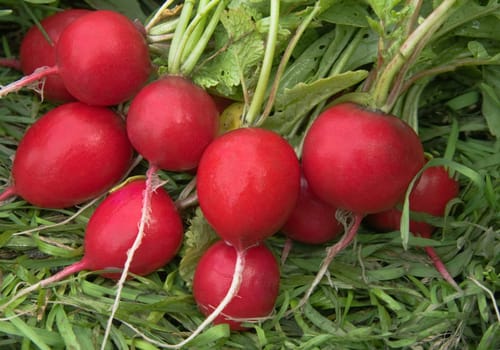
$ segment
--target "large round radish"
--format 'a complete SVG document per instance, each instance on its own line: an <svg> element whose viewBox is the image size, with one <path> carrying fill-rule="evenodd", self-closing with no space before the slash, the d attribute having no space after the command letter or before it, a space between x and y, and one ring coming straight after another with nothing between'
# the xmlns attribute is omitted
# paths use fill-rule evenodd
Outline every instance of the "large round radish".
<svg viewBox="0 0 500 350"><path fill-rule="evenodd" d="M342 231L342 224L337 221L335 217L336 208L319 199L310 189L306 179L302 175L301 180L301 188L298 200L294 209L289 216L281 231L292 240L308 244L322 244L332 240Z"/></svg>
<svg viewBox="0 0 500 350"><path fill-rule="evenodd" d="M12 195L18 195L32 204L46 208L61 208L76 205L103 193L119 181L125 174L131 164L133 150L126 134L124 123L118 115L104 107L89 106L80 102L72 102L54 108L39 119L29 128L20 143L15 155L12 171L13 184L0 196L0 201Z"/></svg>
<svg viewBox="0 0 500 350"><path fill-rule="evenodd" d="M93 105L106 106L119 104L131 98L144 84L148 78L151 70L151 65L147 43L144 37L132 21L118 13L106 10L98 10L82 16L73 21L61 34L56 44L56 65L40 69L16 82L10 84L0 90L0 97L52 74L59 74L70 94L80 101Z"/></svg>
<svg viewBox="0 0 500 350"><path fill-rule="evenodd" d="M439 217L445 214L446 207L449 202L459 194L459 184L454 178L450 177L447 171L444 167L429 167L424 170L415 187L413 188L409 198L410 210L417 212L424 213ZM401 219L401 211L395 207L386 211L365 216L365 220L367 224L379 231L399 230ZM433 247L427 246L425 250L433 262L436 268L443 278L457 289L460 289ZM410 220L410 230L413 234L430 239L435 227L430 224L422 221Z"/></svg>
<svg viewBox="0 0 500 350"><path fill-rule="evenodd" d="M200 207L207 220L222 239L241 250L257 243L274 234L282 227L295 205L300 189L300 169L298 160L292 147L279 135L271 131L258 128L241 128L224 134L213 141L204 152L199 165L197 175L197 190Z"/></svg>
<svg viewBox="0 0 500 350"><path fill-rule="evenodd" d="M168 76L151 83L142 89L133 99L128 112L126 121L128 136L135 149L146 159L151 163L162 169L174 171L184 171L196 168L203 152L207 146L215 137L218 125L218 109L211 96L201 88L185 78L178 76Z"/></svg>
<svg viewBox="0 0 500 350"><path fill-rule="evenodd" d="M135 180L110 193L107 198L99 204L89 221L86 229L84 241L84 255L80 261L66 267L58 273L23 290L8 302L0 307L0 311L5 308L16 299L41 287L45 287L70 275L83 270L96 270L123 269L129 252L138 234L142 212L141 211L146 185L144 180ZM128 271L140 275L146 275L167 264L175 255L182 241L183 227L181 219L171 198L162 188L158 188L152 194L150 200L150 210L148 214L148 222L144 229L144 236L135 256L130 263ZM113 279L119 277L119 273L107 272L102 275Z"/></svg>
<svg viewBox="0 0 500 350"><path fill-rule="evenodd" d="M333 258L350 244L354 238L365 215L390 209L402 200L409 184L424 164L424 154L422 145L417 135L410 126L397 117L369 110L353 103L342 103L326 109L314 122L304 138L302 161L305 176L313 192L321 199L340 210L350 212L352 218L344 223L348 228L340 241L329 248L326 256L311 286L299 304L303 305L326 272Z"/></svg>
<svg viewBox="0 0 500 350"><path fill-rule="evenodd" d="M280 274L277 262L272 253L263 244L247 249L241 283L238 293L214 321L215 324L226 323L234 330L242 330L241 321L231 319L254 319L268 316L273 310L279 289ZM236 263L237 251L232 247L223 242L219 241L209 248L202 257L197 265L193 282L193 291L194 297L202 313L209 315L225 296L230 287Z"/></svg>
<svg viewBox="0 0 500 350"><path fill-rule="evenodd" d="M78 9L70 9L56 13L43 19L40 23L48 37L45 36L37 25L34 25L24 36L20 46L19 57L22 72L26 75L33 73L38 68L46 66L54 66L56 63L56 45L63 30L76 19L91 12L90 10ZM67 90L61 78L58 74L53 74L45 78L39 85L43 97L50 101L62 102L74 100L74 98Z"/></svg>
<svg viewBox="0 0 500 350"><path fill-rule="evenodd" d="M351 103L343 103L332 107L324 111L313 124L305 137L302 160L305 175L312 189L320 198L336 207L356 213L365 214L379 212L394 207L402 198L410 182L424 164L424 155L421 143L413 129L397 117L371 111Z"/></svg>

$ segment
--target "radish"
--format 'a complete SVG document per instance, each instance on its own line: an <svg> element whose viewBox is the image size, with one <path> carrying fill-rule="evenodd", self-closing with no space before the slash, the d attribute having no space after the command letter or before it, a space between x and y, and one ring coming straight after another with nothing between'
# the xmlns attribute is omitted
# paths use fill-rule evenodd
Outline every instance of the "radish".
<svg viewBox="0 0 500 350"><path fill-rule="evenodd" d="M197 190L200 207L207 220L221 238L239 250L241 250L258 243L277 232L285 223L297 200L300 188L300 172L299 163L293 149L281 136L269 130L248 127L230 131L214 140L206 149L201 159L197 174Z"/></svg>
<svg viewBox="0 0 500 350"><path fill-rule="evenodd" d="M147 44L144 37L132 21L118 13L106 10L98 10L82 16L73 21L61 34L55 46L56 52L56 65L42 68L16 82L10 84L0 90L0 97L53 74L58 74L63 81L66 88L76 99L91 105L107 106L119 104L129 99L141 88L148 78L151 70L151 64Z"/></svg>
<svg viewBox="0 0 500 350"><path fill-rule="evenodd" d="M62 32L70 24L76 19L91 12L90 10L78 9L69 9L64 11L56 13L43 19L40 24L46 34L42 33L38 25L34 25L25 35L21 43L19 54L20 67L25 76L32 73L37 69L46 66L54 66L56 63L56 45ZM67 90L61 78L57 73L46 77L43 83L40 83L38 87L45 98L50 101L61 102L71 101L75 99Z"/></svg>
<svg viewBox="0 0 500 350"><path fill-rule="evenodd" d="M68 276L83 270L99 271L113 269L123 269L130 249L137 235L146 184L144 180L134 180L112 192L101 202L92 215L86 228L84 243L84 255L80 261L66 267L58 273L35 284L23 290L16 296L6 303L0 306L0 310L3 310L15 300L39 288L43 288ZM137 248L137 254L130 263L129 271L138 275L146 275L167 264L175 255L179 248L182 241L183 227L181 219L173 202L167 192L158 187L152 194L150 200L151 205L147 224L144 228L145 235L140 247ZM112 272L103 272L102 275L109 278L117 278L121 274Z"/></svg>
<svg viewBox="0 0 500 350"><path fill-rule="evenodd" d="M279 290L280 272L276 259L268 248L262 244L249 248L246 252L245 262L242 274L242 278L238 293L232 301L223 309L221 314L213 320L214 324L227 323L232 330L244 330L240 322L234 319L252 319L266 317L273 311ZM197 265L193 281L193 291L194 297L202 313L209 316L227 293L230 287L235 268L237 253L236 249L223 242L219 241L210 247L204 254Z"/></svg>
<svg viewBox="0 0 500 350"><path fill-rule="evenodd" d="M410 209L415 212L426 213L435 216L440 217L445 215L446 206L450 200L456 197L459 192L459 185L457 181L450 176L444 167L430 167L424 170L416 185L412 190L409 197ZM386 211L365 216L365 220L367 224L376 229L381 231L390 230L398 230L400 227L401 215L401 211L395 207ZM424 248L438 271L446 281L458 290L461 290L450 274L433 247L427 246ZM410 220L410 230L413 234L430 239L435 227L428 223L420 221Z"/></svg>
<svg viewBox="0 0 500 350"><path fill-rule="evenodd" d="M305 176L312 190L320 199L339 209L350 213L350 220L346 220L346 232L339 242L329 248L325 259L314 281L299 306L303 305L321 279L336 254L350 244L357 232L363 218L367 214L379 212L393 207L402 200L410 182L424 164L424 154L422 145L417 135L411 127L400 119L394 116L366 109L353 103L341 103L324 110L313 123L304 139L302 162Z"/></svg>
<svg viewBox="0 0 500 350"><path fill-rule="evenodd" d="M218 109L211 96L204 90L185 78L178 76L167 76L151 83L143 88L132 100L127 116L126 122L129 139L136 150L151 163L162 169L174 171L184 171L196 168L203 152L209 143L215 138L218 126Z"/></svg>
<svg viewBox="0 0 500 350"><path fill-rule="evenodd" d="M100 195L117 183L126 173L131 164L133 154L133 150L127 137L124 124L120 117L112 111L104 107L89 106L80 102L71 102L54 108L37 120L27 131L18 146L13 163L12 174L13 183L0 195L0 202L12 196L17 195L34 205L45 208L63 208L75 205Z"/></svg>
<svg viewBox="0 0 500 350"><path fill-rule="evenodd" d="M306 179L302 175L300 193L295 208L289 216L281 231L292 240L308 244L322 244L332 240L341 232L342 226L335 218L336 207L335 208L321 200L311 191Z"/></svg>

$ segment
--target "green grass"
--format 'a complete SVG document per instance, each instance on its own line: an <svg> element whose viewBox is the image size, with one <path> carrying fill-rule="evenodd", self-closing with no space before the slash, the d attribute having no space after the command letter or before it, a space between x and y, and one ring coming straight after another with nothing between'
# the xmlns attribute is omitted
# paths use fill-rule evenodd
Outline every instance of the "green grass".
<svg viewBox="0 0 500 350"><path fill-rule="evenodd" d="M500 144L491 123L485 116L481 83L500 84L490 78L500 71L497 65L490 70L479 68L458 70L436 80L422 91L418 113L419 134L428 153L440 157L444 155L464 168L456 167L461 188L459 197L451 203L448 217L431 221L439 227L433 240L409 237L407 250L400 232L375 233L364 226L353 244L336 257L325 277L302 310L291 312L312 281L325 253L327 245L311 246L295 243L282 265L280 292L274 312L267 320L250 324L247 332L232 332L224 325L209 328L185 348L194 349L470 349L487 350L500 348L500 323L498 290L500 286ZM145 277L136 276L126 282L107 349L158 349L161 343L178 343L204 320L192 297L190 279L196 259L213 238L213 233L198 211L192 208L183 212L186 232L191 232L177 258L166 266ZM0 349L92 349L100 346L116 290L114 282L101 277L98 273L85 271L21 298L0 314ZM96 204L80 211L78 207L59 210L39 209L18 198L0 206L0 305L9 300L17 291L50 275L81 258L85 226ZM0 99L0 184L4 187L9 183L12 160L17 145L26 129L43 113L53 107L28 90ZM3 54L16 52L16 40L31 22L27 9L10 1L0 1L0 8L14 8L14 13L0 17L0 24L9 29L1 34ZM422 249L424 245L433 245L464 292L459 293L441 279ZM194 176L162 172L161 177L168 180L165 188L176 199ZM277 258L281 258L287 240L279 233L265 242ZM0 67L0 85L5 84L21 76L12 70ZM28 8L40 18L54 6L65 4L35 5L26 3ZM146 16L159 4L149 1L141 2ZM147 165L141 161L132 174L143 174ZM121 2L88 2L105 4Z"/></svg>

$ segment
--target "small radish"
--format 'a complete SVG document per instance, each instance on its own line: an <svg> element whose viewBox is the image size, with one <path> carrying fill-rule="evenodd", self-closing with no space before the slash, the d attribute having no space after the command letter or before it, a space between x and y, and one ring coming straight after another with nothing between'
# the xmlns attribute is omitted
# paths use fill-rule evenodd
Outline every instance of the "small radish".
<svg viewBox="0 0 500 350"><path fill-rule="evenodd" d="M322 244L332 240L342 231L342 225L336 220L335 215L336 209L318 198L310 189L306 179L303 175L301 178L301 190L295 208L289 216L285 224L281 229L284 234L292 240L308 244Z"/></svg>
<svg viewBox="0 0 500 350"><path fill-rule="evenodd" d="M241 323L233 319L243 319L247 320L266 317L272 312L279 292L280 271L276 259L267 247L261 244L248 249L246 253L241 283L238 293L228 305L223 309L221 314L214 320L214 324L227 323L232 330L244 330ZM234 248L219 240L204 253L197 265L193 281L193 291L194 297L202 313L208 316L223 299L231 285L236 262L237 252Z"/></svg>
<svg viewBox="0 0 500 350"><path fill-rule="evenodd" d="M148 78L151 70L151 65L147 43L144 37L132 21L118 13L106 10L98 10L79 17L70 24L61 34L55 46L56 52L56 65L42 68L16 82L10 84L0 90L0 97L53 74L58 74L62 79L67 90L78 100L91 105L107 106L119 104L129 99L141 88Z"/></svg>
<svg viewBox="0 0 500 350"><path fill-rule="evenodd" d="M424 164L424 154L422 145L417 135L410 126L397 117L366 109L353 103L341 103L327 109L313 122L304 139L302 162L305 176L312 190L319 198L341 210L351 212L351 219L346 232L339 242L328 249L327 255L312 285L298 306L303 305L321 279L336 254L347 246L354 239L363 218L367 214L374 213L389 209L402 201L409 184Z"/></svg>
<svg viewBox="0 0 500 350"><path fill-rule="evenodd" d="M63 208L78 204L102 194L123 178L131 164L133 150L127 137L124 124L120 117L112 111L104 107L89 106L80 102L72 102L58 106L51 110L32 124L25 134L18 146L13 163L12 174L13 183L0 196L0 202L14 195L18 195L33 205L46 208Z"/></svg>
<svg viewBox="0 0 500 350"><path fill-rule="evenodd" d="M83 270L98 271L112 269L123 269L128 253L131 248L138 233L144 192L146 185L144 180L134 180L110 193L99 205L91 217L86 228L84 243L84 255L80 261L66 267L58 273L23 290L8 302L0 306L0 310L3 310L16 299L40 288L45 287L70 275ZM145 235L135 257L130 263L129 272L140 275L146 275L167 264L175 255L182 241L183 227L181 219L173 202L168 194L161 188L157 188L152 194L150 200L151 205L147 224L144 228ZM121 274L107 272L102 275L111 278L116 278Z"/></svg>
<svg viewBox="0 0 500 350"><path fill-rule="evenodd" d="M458 181L449 176L447 170L443 167L430 167L424 170L416 185L412 190L409 197L410 211L425 213L438 217L444 216L447 203L459 194L459 186ZM383 212L367 215L365 219L366 223L377 230L383 231L388 230L396 230L400 229L401 213L399 209L394 208ZM461 290L448 271L433 247L428 246L424 248L438 271L446 281L458 290ZM410 220L410 231L414 234L426 238L430 238L435 228L431 224L420 221Z"/></svg>
<svg viewBox="0 0 500 350"><path fill-rule="evenodd" d="M218 126L218 112L217 107L211 96L204 90L185 78L178 76L168 76L153 82L141 89L139 93L133 98L127 116L126 122L129 139L136 150L151 163L162 169L173 171L186 171L196 168L203 152L210 142L215 138Z"/></svg>
<svg viewBox="0 0 500 350"><path fill-rule="evenodd" d="M297 157L293 149L281 136L269 130L248 127L230 131L220 136L209 145L202 156L197 173L197 190L200 207L207 220L222 239L234 246L238 251L258 243L277 232L285 223L297 200L300 188L300 169Z"/></svg>
<svg viewBox="0 0 500 350"><path fill-rule="evenodd" d="M54 66L56 63L56 45L61 34L68 25L78 18L91 12L90 10L78 9L70 9L56 13L43 19L40 24L46 34L42 33L39 26L35 25L26 33L22 40L19 53L20 67L25 76L32 73L37 69L46 66ZM40 83L38 87L41 91L43 97L49 101L60 102L64 102L74 100L74 97L69 93L64 85L63 81L59 75L54 74L46 77L44 81Z"/></svg>

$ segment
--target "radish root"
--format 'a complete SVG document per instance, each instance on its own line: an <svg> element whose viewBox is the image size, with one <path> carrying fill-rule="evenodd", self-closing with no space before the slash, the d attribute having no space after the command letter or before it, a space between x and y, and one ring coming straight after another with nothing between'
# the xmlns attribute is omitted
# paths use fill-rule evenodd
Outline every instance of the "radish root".
<svg viewBox="0 0 500 350"><path fill-rule="evenodd" d="M337 254L348 246L354 239L357 233L364 215L353 213L352 222L349 223L345 220L341 220L341 222L345 222L345 232L340 241L335 244L327 249L327 254L321 265L321 266L316 276L311 285L304 296L299 302L295 308L295 309L300 308L305 305L308 300L318 284L324 276L328 271L329 266ZM337 217L345 216L345 213L337 211Z"/></svg>
<svg viewBox="0 0 500 350"><path fill-rule="evenodd" d="M83 270L87 267L87 263L85 259L83 259L73 264L68 266L59 272L28 287L23 289L11 298L4 304L0 306L0 311L3 311L10 305L20 298L40 288L44 288L51 284L59 281L70 275L74 274Z"/></svg>
<svg viewBox="0 0 500 350"><path fill-rule="evenodd" d="M433 263L438 272L440 273L444 280L445 280L459 292L463 292L463 291L456 282L451 275L433 247L430 246L424 247L424 248L427 254Z"/></svg>
<svg viewBox="0 0 500 350"><path fill-rule="evenodd" d="M179 349L183 347L197 336L211 323L221 314L224 309L233 299L237 294L241 285L243 277L243 273L245 265L246 251L247 253L248 248L237 252L237 256L235 264L235 268L230 286L225 296L219 304L191 334L184 340L176 344L168 344L156 341L144 335L131 325L124 322L125 324L146 340L157 346L170 349Z"/></svg>
<svg viewBox="0 0 500 350"><path fill-rule="evenodd" d="M44 67L37 68L32 74L25 76L20 79L0 88L0 98L2 98L8 94L19 90L24 87L36 82L49 75L58 73L59 69L57 66L47 67L49 66L42 66Z"/></svg>

